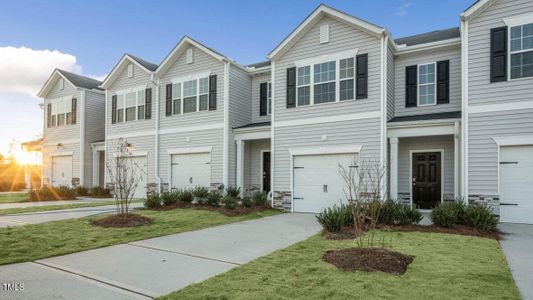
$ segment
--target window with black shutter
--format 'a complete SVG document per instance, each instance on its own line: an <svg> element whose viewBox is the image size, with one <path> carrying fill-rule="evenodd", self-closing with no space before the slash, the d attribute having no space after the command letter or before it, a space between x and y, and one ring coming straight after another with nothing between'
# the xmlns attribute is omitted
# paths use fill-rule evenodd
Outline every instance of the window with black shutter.
<svg viewBox="0 0 533 300"><path fill-rule="evenodd" d="M113 95L112 98L112 124L115 124L117 120L117 95Z"/></svg>
<svg viewBox="0 0 533 300"><path fill-rule="evenodd" d="M449 59L444 61L438 61L437 64L437 104L444 104L449 103Z"/></svg>
<svg viewBox="0 0 533 300"><path fill-rule="evenodd" d="M406 69L405 82L406 88L405 86L406 107L413 107L417 106L417 71L418 65L413 65L415 66L407 66Z"/></svg>
<svg viewBox="0 0 533 300"><path fill-rule="evenodd" d="M507 80L507 27L500 27L491 29L491 36L490 59L490 82L499 82Z"/></svg>
<svg viewBox="0 0 533 300"><path fill-rule="evenodd" d="M368 97L368 54L361 54L356 56L356 99L364 99Z"/></svg>
<svg viewBox="0 0 533 300"><path fill-rule="evenodd" d="M151 88L147 88L145 91L145 119L151 119L152 103L152 90Z"/></svg>
<svg viewBox="0 0 533 300"><path fill-rule="evenodd" d="M76 124L77 120L77 98L72 98L71 117L71 124Z"/></svg>
<svg viewBox="0 0 533 300"><path fill-rule="evenodd" d="M217 75L213 75L209 76L209 110L216 110L217 108Z"/></svg>
<svg viewBox="0 0 533 300"><path fill-rule="evenodd" d="M166 110L165 108L166 116L171 116L172 114L172 84L167 84L166 87L166 99L165 104Z"/></svg>
<svg viewBox="0 0 533 300"><path fill-rule="evenodd" d="M268 83L265 82L260 84L260 94L259 92L260 98L260 116L264 116L267 115L268 97Z"/></svg>
<svg viewBox="0 0 533 300"><path fill-rule="evenodd" d="M47 105L47 127L49 128L51 127L52 117L52 105L53 104L49 103Z"/></svg>
<svg viewBox="0 0 533 300"><path fill-rule="evenodd" d="M296 103L296 69L297 68L293 67L286 70L287 74L286 91L286 106L287 108L291 108L295 107Z"/></svg>

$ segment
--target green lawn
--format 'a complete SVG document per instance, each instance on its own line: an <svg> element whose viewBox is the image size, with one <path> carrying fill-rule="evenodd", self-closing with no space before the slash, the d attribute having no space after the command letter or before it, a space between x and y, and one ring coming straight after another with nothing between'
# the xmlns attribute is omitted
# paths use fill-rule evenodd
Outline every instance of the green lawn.
<svg viewBox="0 0 533 300"><path fill-rule="evenodd" d="M16 214L21 213L25 213L38 212L55 210L68 209L80 208L87 207L93 207L109 205L114 205L114 202L106 201L99 201L101 202L81 203L68 204L58 205L50 205L18 208L0 209L0 215ZM141 202L139 201L132 201L135 202Z"/></svg>
<svg viewBox="0 0 533 300"><path fill-rule="evenodd" d="M14 193L10 193L0 194L0 204L3 203L10 203L23 202L28 201L27 193L25 192L12 192Z"/></svg>
<svg viewBox="0 0 533 300"><path fill-rule="evenodd" d="M231 270L225 273L168 295L161 299L520 299L519 294L509 271L497 241L488 239L446 234L407 232L380 232L377 236L384 236L396 251L415 256L414 260L404 275L396 276L383 273L371 273L342 271L320 260L326 250L356 246L353 241L329 241L318 235L299 243Z"/></svg>
<svg viewBox="0 0 533 300"><path fill-rule="evenodd" d="M167 211L136 211L142 215L153 218L154 222L149 225L127 228L102 228L91 225L90 221L103 216L90 217L79 219L50 222L25 226L0 229L0 264L4 264L27 261L60 255L122 243L198 229L273 215L281 213L275 210L269 210L258 213L229 217L220 213L206 210L186 209L175 209Z"/></svg>

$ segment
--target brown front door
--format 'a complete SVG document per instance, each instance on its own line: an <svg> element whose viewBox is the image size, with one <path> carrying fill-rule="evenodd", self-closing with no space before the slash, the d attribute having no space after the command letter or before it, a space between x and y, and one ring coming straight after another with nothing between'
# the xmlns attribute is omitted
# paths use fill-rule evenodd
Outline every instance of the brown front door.
<svg viewBox="0 0 533 300"><path fill-rule="evenodd" d="M413 153L412 177L412 196L415 207L425 209L430 209L436 206L441 200L441 153L437 152L428 152L426 153Z"/></svg>

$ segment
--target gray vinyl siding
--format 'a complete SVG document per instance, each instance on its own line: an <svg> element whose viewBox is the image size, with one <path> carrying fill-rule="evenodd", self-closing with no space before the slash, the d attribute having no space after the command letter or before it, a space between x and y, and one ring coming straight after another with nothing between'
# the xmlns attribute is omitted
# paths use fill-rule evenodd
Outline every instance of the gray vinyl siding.
<svg viewBox="0 0 533 300"><path fill-rule="evenodd" d="M57 144L43 144L42 166L43 178L45 182L51 183L52 167L52 158L54 153L63 152L72 152L72 178L79 178L80 172L80 142L74 143L64 143L61 149L57 149Z"/></svg>
<svg viewBox="0 0 533 300"><path fill-rule="evenodd" d="M144 136L132 137L126 138L127 142L131 144L134 150L133 155L136 156L135 152L147 151L147 183L157 183L155 176L155 139L154 135L150 136ZM116 153L116 149L118 144L118 139L107 139L106 142L106 159L108 160L113 159Z"/></svg>
<svg viewBox="0 0 533 300"><path fill-rule="evenodd" d="M483 113L469 114L469 134L468 138L469 148L469 194L481 194L498 195L498 147L493 138L498 137L520 136L524 135L533 136L533 109L516 111L507 111Z"/></svg>
<svg viewBox="0 0 533 300"><path fill-rule="evenodd" d="M398 168L398 193L409 193L411 181L410 178L410 157L409 153L411 150L444 149L444 164L442 165L443 179L443 191L444 199L448 199L453 198L454 192L454 140L453 136L433 136L429 137L400 138L399 142L398 157L399 155Z"/></svg>
<svg viewBox="0 0 533 300"><path fill-rule="evenodd" d="M108 89L107 97L107 136L114 137L121 134L128 134L137 133L155 130L155 106L157 102L155 97L156 93L156 86L151 82L149 73L134 64L133 77L128 79L127 72L127 63L121 71L116 79ZM133 88L138 88L136 87L152 88L152 119L131 121L112 124L112 96L116 95L117 91Z"/></svg>
<svg viewBox="0 0 533 300"><path fill-rule="evenodd" d="M490 83L490 29L505 26L503 19L514 16L533 12L533 2L529 0L509 0L507 1L497 1L469 22L469 67L468 71L469 93L469 107L479 105L509 103L525 101L532 101L531 97L533 82L533 77L497 83ZM468 150L469 168L468 172L469 194L498 195L498 147L492 138L525 135L533 135L533 110L512 110L483 113L468 113Z"/></svg>
<svg viewBox="0 0 533 300"><path fill-rule="evenodd" d="M275 121L292 120L298 119L331 116L380 110L381 90L380 86L381 66L381 38L369 34L354 27L325 16L312 28L290 49L279 59L275 63L275 83L276 87L275 94ZM287 109L286 104L286 69L295 66L293 61L344 51L358 48L358 54L368 53L368 98L354 101L344 101L311 106L311 105ZM329 43L319 44L319 36L320 26L329 24L330 32Z"/></svg>
<svg viewBox="0 0 533 300"><path fill-rule="evenodd" d="M90 91L86 91L85 94L85 164L84 168L85 180L85 186L92 186L93 182L93 159L91 143L104 140L105 138L105 130L104 125L105 119L104 115L105 107L105 95L101 92L99 93Z"/></svg>
<svg viewBox="0 0 533 300"><path fill-rule="evenodd" d="M275 122L302 119L341 115L355 113L381 111L381 90L380 85L381 71L381 38L369 34L354 27L325 16L316 24L280 58L275 61L275 109L274 114ZM358 54L368 53L368 98L354 101L344 101L337 103L329 103L312 106L306 106L286 109L286 69L294 66L294 61L352 49L358 48ZM290 191L290 157L288 149L294 147L308 147L334 145L362 145L361 160L378 160L380 155L380 118L371 118L338 122L298 126L275 128L274 133L275 140L273 157L274 161L273 171L274 191ZM320 25L329 24L330 32L329 43L319 44L319 35ZM321 141L322 135L327 135L327 142Z"/></svg>
<svg viewBox="0 0 533 300"><path fill-rule="evenodd" d="M252 78L252 99L251 97L252 105L252 123L267 122L271 120L271 115L260 116L260 83L271 82L271 74L269 73L263 75L259 75Z"/></svg>
<svg viewBox="0 0 533 300"><path fill-rule="evenodd" d="M68 140L77 138L80 139L80 106L81 92L75 87L70 84L65 80L64 83L64 89L62 90L59 89L59 80L57 80L55 84L48 94L44 100L44 105L45 109L43 110L44 118L44 133L43 135L45 143L55 141L59 142L62 140ZM77 97L77 109L76 124L71 125L67 125L52 127L48 128L46 123L47 109L47 104L52 100L63 97Z"/></svg>
<svg viewBox="0 0 533 300"><path fill-rule="evenodd" d="M395 97L395 66L394 49L392 44L388 43L387 62L387 121L394 117L394 113L395 103L394 101Z"/></svg>
<svg viewBox="0 0 533 300"><path fill-rule="evenodd" d="M395 76L396 80L395 93L394 116L402 116L457 111L461 111L461 53L460 46L452 49L434 50L396 56L395 61ZM450 75L450 100L448 104L442 104L418 107L406 107L405 102L405 70L407 66L436 62L449 59Z"/></svg>
<svg viewBox="0 0 533 300"><path fill-rule="evenodd" d="M266 150L270 151L270 140L266 139L261 140L247 141L245 147L244 183L246 187L255 187L260 188L262 183L262 176L261 172L262 166L262 162L261 151Z"/></svg>
<svg viewBox="0 0 533 300"><path fill-rule="evenodd" d="M325 124L318 124L279 128L275 130L275 141L274 145L275 161L273 176L276 191L290 191L290 160L289 149L295 147L313 147L326 146L349 145L361 145L360 161L374 161L379 160L380 152L380 118L373 118L369 119L355 120ZM320 141L323 135L327 136L327 142Z"/></svg>
<svg viewBox="0 0 533 300"><path fill-rule="evenodd" d="M504 82L490 83L490 30L497 27L506 26L502 19L518 15L526 14L533 12L533 1L529 0L509 0L505 1L497 1L469 22L469 65L468 69L469 73L469 105L476 105L500 103L523 101L531 101L531 95L533 83L533 77L523 79Z"/></svg>

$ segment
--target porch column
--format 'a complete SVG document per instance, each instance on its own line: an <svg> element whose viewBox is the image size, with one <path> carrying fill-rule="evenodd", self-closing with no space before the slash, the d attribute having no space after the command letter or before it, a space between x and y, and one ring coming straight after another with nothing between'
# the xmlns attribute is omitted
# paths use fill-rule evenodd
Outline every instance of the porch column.
<svg viewBox="0 0 533 300"><path fill-rule="evenodd" d="M395 137L391 137L390 140L390 195L391 199L397 200L398 196L398 150L399 138Z"/></svg>
<svg viewBox="0 0 533 300"><path fill-rule="evenodd" d="M241 188L241 195L244 195L244 152L245 142L242 140L238 140L236 141L237 145L237 170L236 174L237 186Z"/></svg>
<svg viewBox="0 0 533 300"><path fill-rule="evenodd" d="M459 145L460 133L459 123L457 120L454 124L454 197L455 199L459 198L459 178L460 174L459 165L459 154L460 149Z"/></svg>

